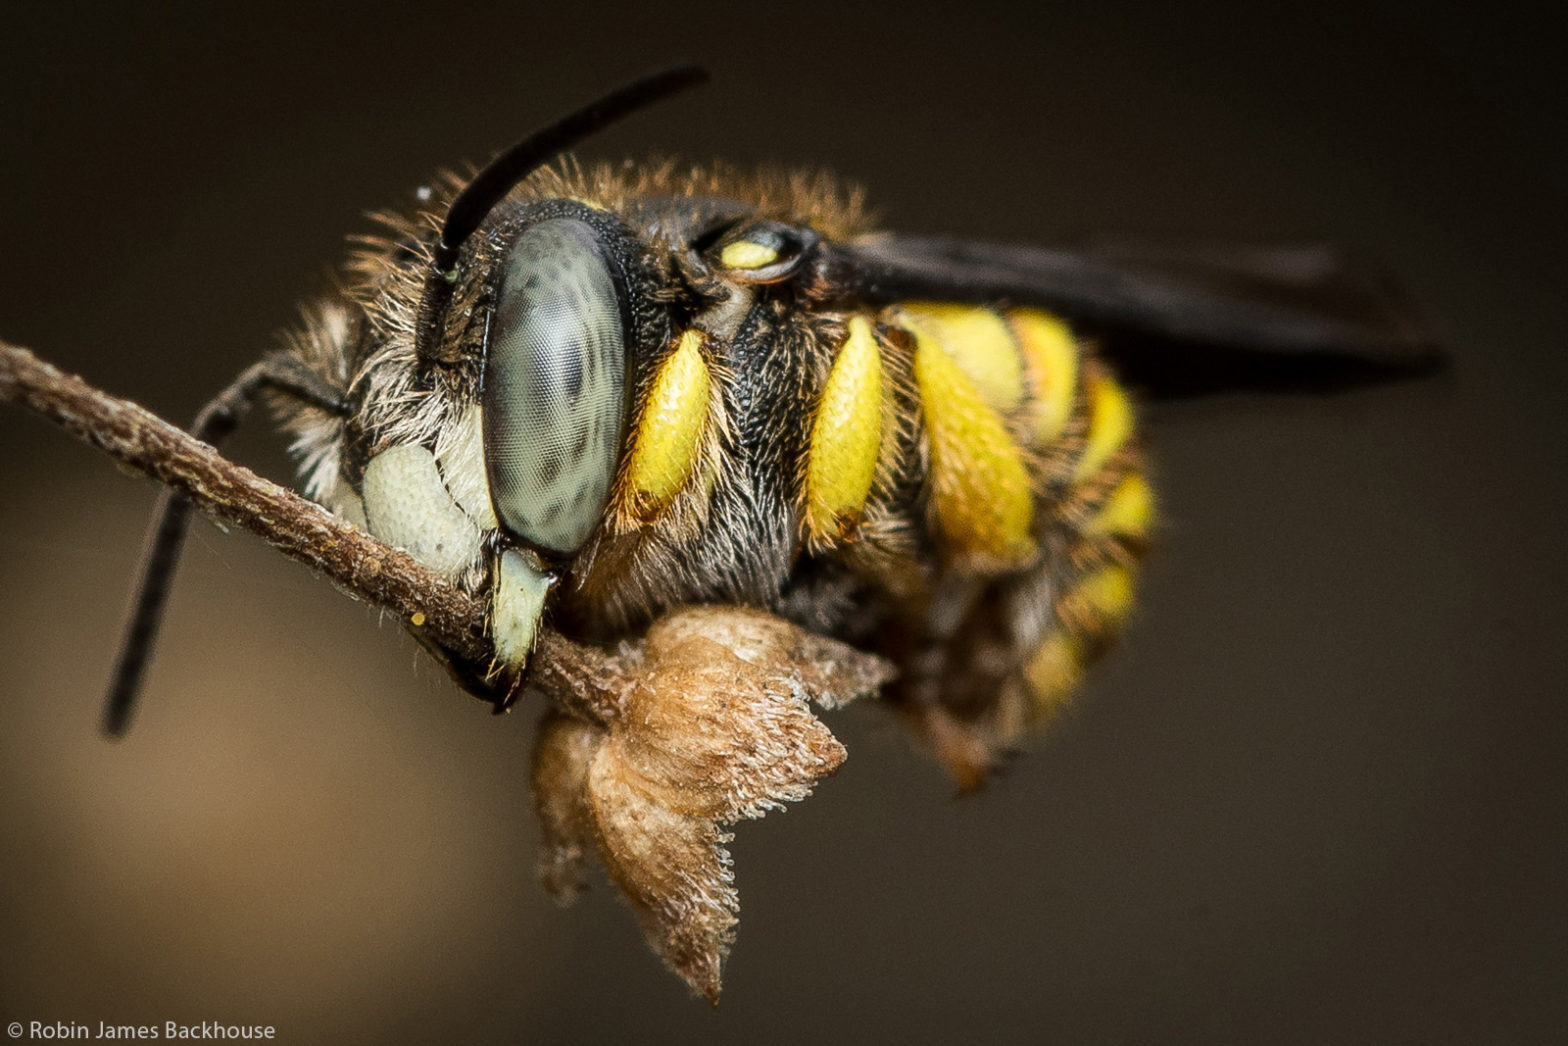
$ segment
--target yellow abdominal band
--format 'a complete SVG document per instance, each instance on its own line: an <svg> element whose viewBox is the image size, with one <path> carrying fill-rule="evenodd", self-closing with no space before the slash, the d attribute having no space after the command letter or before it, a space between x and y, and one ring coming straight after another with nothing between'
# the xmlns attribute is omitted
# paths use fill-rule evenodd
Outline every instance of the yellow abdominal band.
<svg viewBox="0 0 1568 1046"><path fill-rule="evenodd" d="M1153 493L1147 480L1140 472L1132 472L1124 477L1083 531L1085 537L1124 537L1137 539L1146 537L1152 525L1155 511Z"/></svg>
<svg viewBox="0 0 1568 1046"><path fill-rule="evenodd" d="M1100 568L1081 580L1057 605L1058 627L1046 635L1025 663L1023 671L1030 696L1029 719L1036 722L1048 720L1056 715L1082 680L1086 666L1103 652L1125 621L1133 606L1135 573L1131 567L1114 564Z"/></svg>
<svg viewBox="0 0 1568 1046"><path fill-rule="evenodd" d="M1114 380L1102 375L1094 375L1086 381L1089 398L1089 426L1084 449L1073 473L1073 482L1080 482L1095 475L1126 441L1132 432L1133 422L1131 407L1124 392Z"/></svg>
<svg viewBox="0 0 1568 1046"><path fill-rule="evenodd" d="M1023 368L1014 339L1006 323L993 309L944 303L905 303L899 310L900 314L941 347L971 382L978 393L994 410L1005 414L1016 408L1023 398L1024 384Z"/></svg>
<svg viewBox="0 0 1568 1046"><path fill-rule="evenodd" d="M985 310L953 309L940 316L928 306L894 310L893 319L915 337L913 368L930 446L931 496L939 529L953 552L980 557L999 569L1029 561L1036 549L1031 535L1034 507L1029 478L1020 454L997 410L1021 397L1021 368L1011 346L996 343L976 316L964 316L955 324L952 312L975 313ZM997 322L1003 338L1007 331Z"/></svg>
<svg viewBox="0 0 1568 1046"><path fill-rule="evenodd" d="M1009 324L1030 374L1033 441L1035 446L1044 447L1056 440L1071 417L1077 388L1080 352L1077 343L1065 323L1052 315L1033 309L1015 309L1008 312Z"/></svg>

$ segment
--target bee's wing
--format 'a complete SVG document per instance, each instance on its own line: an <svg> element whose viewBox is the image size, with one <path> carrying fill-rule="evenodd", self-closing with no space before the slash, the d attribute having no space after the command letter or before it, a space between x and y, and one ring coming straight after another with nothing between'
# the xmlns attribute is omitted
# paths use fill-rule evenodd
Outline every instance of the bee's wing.
<svg viewBox="0 0 1568 1046"><path fill-rule="evenodd" d="M997 245L949 239L885 235L830 247L829 278L864 299L894 301L911 297L1034 305L1063 314L1087 333L1102 337L1127 378L1163 394L1194 394L1238 387L1327 387L1428 372L1444 359L1399 288L1378 269L1326 247L1169 246L1128 239L1101 239L1075 250Z"/></svg>

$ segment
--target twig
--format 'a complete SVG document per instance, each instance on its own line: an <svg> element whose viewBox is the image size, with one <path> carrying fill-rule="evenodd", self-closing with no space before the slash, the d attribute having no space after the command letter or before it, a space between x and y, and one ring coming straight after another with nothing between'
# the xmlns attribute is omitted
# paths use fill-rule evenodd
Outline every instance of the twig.
<svg viewBox="0 0 1568 1046"><path fill-rule="evenodd" d="M15 401L46 418L135 471L173 488L210 516L255 533L285 555L320 571L350 596L397 613L405 621L422 620L421 630L439 645L470 661L485 662L493 652L485 629L486 607L400 551L345 523L316 504L224 458L212 448L133 403L108 394L40 360L28 350L0 341L0 401ZM625 682L623 667L616 659L545 630L536 647L529 681L550 693L557 703L600 721L618 706Z"/></svg>

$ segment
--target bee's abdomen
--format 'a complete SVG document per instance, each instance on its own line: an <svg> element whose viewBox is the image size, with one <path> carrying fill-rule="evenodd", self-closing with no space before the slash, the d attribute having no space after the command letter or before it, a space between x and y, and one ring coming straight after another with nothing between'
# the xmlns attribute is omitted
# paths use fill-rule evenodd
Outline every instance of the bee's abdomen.
<svg viewBox="0 0 1568 1046"><path fill-rule="evenodd" d="M986 576L1024 571L1041 560L1051 539L1084 530L1114 484L1136 465L1132 412L1118 383L1061 321L1039 310L910 301L869 316L850 316L817 400L799 497L807 539L819 548L845 547L863 539L876 540L878 523L901 514L927 532L932 553L944 566Z"/></svg>
<svg viewBox="0 0 1568 1046"><path fill-rule="evenodd" d="M903 626L925 632L913 640L902 696L920 717L941 716L968 738L983 736L981 760L1033 722L1053 715L1087 666L1107 647L1131 608L1137 564L1147 546L1154 508L1127 398L1110 373L1059 319L1037 310L909 301L851 323L824 386L803 472L804 523L809 543L863 565L901 594L920 589ZM874 318L879 355L868 360L862 333ZM865 435L877 417L882 421L878 442ZM943 751L963 779L959 755ZM940 728L928 732L943 749Z"/></svg>

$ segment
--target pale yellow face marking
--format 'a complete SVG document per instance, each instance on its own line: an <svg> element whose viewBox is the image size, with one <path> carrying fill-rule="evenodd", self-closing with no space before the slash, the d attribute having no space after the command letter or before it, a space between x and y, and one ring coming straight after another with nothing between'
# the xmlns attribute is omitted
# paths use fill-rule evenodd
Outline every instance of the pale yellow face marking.
<svg viewBox="0 0 1568 1046"><path fill-rule="evenodd" d="M849 320L847 337L841 346L825 384L813 424L808 461L806 519L809 535L819 541L837 540L850 531L859 520L873 483L880 445L882 404L882 363L880 350L868 320L858 315Z"/></svg>
<svg viewBox="0 0 1568 1046"><path fill-rule="evenodd" d="M703 335L694 329L681 334L675 349L659 368L646 400L627 468L627 497L631 514L644 522L652 519L673 501L691 475L707 417L711 377L701 352Z"/></svg>
<svg viewBox="0 0 1568 1046"><path fill-rule="evenodd" d="M1079 348L1067 325L1055 316L1035 309L1014 309L1008 315L1012 329L1027 365L1032 393L1034 445L1043 447L1055 440L1071 417L1078 380Z"/></svg>
<svg viewBox="0 0 1568 1046"><path fill-rule="evenodd" d="M993 309L963 305L918 302L905 304L899 308L899 323L928 336L940 345L970 380L988 404L1002 413L1013 411L1021 402L1024 390L1022 365L1017 346L1006 324Z"/></svg>
<svg viewBox="0 0 1568 1046"><path fill-rule="evenodd" d="M1125 393L1115 381L1105 376L1097 375L1088 379L1088 390L1090 402L1090 417L1086 445L1073 473L1073 481L1078 482L1091 477L1100 470L1130 436L1133 426L1133 415Z"/></svg>
<svg viewBox="0 0 1568 1046"><path fill-rule="evenodd" d="M1036 553L1031 534L1034 508L1029 479L1019 453L998 413L988 404L970 377L920 325L911 327L916 343L913 368L921 399L923 417L930 441L932 498L939 527L955 552L984 556L997 566L1014 565L1028 561Z"/></svg>
<svg viewBox="0 0 1568 1046"><path fill-rule="evenodd" d="M525 667L534 644L545 601L556 579L544 572L538 559L532 553L516 549L510 549L502 553L496 564L492 593L491 632L497 660L515 669Z"/></svg>
<svg viewBox="0 0 1568 1046"><path fill-rule="evenodd" d="M728 244L720 252L720 262L725 268L737 270L751 270L761 268L772 264L779 259L778 249L754 241L738 240Z"/></svg>
<svg viewBox="0 0 1568 1046"><path fill-rule="evenodd" d="M1087 536L1121 535L1142 536L1148 533L1153 522L1155 510L1153 492L1146 478L1140 473L1134 472L1126 476L1118 485L1095 516L1083 530Z"/></svg>

